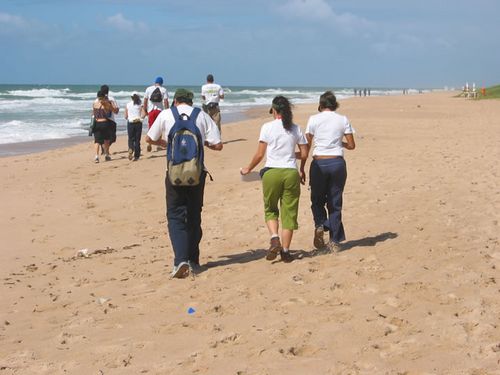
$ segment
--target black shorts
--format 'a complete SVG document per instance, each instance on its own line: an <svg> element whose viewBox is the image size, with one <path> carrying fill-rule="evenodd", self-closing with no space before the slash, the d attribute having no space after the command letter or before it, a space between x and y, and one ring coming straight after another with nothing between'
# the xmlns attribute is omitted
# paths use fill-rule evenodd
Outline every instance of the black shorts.
<svg viewBox="0 0 500 375"><path fill-rule="evenodd" d="M110 141L112 138L113 129L111 121L107 120L108 121L100 122L96 122L96 125L94 131L94 142L99 144L103 144L106 141Z"/></svg>

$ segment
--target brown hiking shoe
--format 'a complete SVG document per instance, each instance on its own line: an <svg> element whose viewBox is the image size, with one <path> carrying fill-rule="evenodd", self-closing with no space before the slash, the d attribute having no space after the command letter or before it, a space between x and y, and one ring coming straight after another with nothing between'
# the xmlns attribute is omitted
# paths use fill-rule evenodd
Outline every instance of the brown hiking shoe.
<svg viewBox="0 0 500 375"><path fill-rule="evenodd" d="M294 258L289 251L287 251L281 250L280 252L281 260L286 263L289 263L293 261L294 259Z"/></svg>
<svg viewBox="0 0 500 375"><path fill-rule="evenodd" d="M282 251L282 248L281 243L279 237L272 237L270 241L270 247L266 256L266 259L271 261L272 260L276 259L277 255Z"/></svg>
<svg viewBox="0 0 500 375"><path fill-rule="evenodd" d="M324 230L323 226L321 226L316 228L315 227L313 243L315 248L318 249L323 249L326 245L324 241Z"/></svg>

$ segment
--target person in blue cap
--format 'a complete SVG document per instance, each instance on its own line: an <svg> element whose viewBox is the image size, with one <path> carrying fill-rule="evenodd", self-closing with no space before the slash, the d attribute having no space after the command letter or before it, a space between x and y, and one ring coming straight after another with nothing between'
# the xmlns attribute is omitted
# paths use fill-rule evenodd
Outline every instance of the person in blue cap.
<svg viewBox="0 0 500 375"><path fill-rule="evenodd" d="M143 103L144 110L148 118L148 130L152 125L161 111L169 108L169 101L167 89L163 86L163 82L164 82L162 77L156 77L154 84L148 87L145 92ZM147 151L151 152L152 148L151 144L147 144Z"/></svg>

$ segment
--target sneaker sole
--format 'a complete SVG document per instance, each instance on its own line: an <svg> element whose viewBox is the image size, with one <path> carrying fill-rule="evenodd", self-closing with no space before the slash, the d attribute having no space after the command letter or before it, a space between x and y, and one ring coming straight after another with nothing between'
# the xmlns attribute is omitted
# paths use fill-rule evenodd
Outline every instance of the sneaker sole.
<svg viewBox="0 0 500 375"><path fill-rule="evenodd" d="M184 264L178 268L176 272L172 275L172 278L177 278L181 279L185 278L189 276L189 266L188 264Z"/></svg>

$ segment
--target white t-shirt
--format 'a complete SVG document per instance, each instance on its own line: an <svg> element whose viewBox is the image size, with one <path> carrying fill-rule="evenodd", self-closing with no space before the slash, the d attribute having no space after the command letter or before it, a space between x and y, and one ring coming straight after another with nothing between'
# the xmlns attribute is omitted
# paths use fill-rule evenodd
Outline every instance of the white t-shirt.
<svg viewBox="0 0 500 375"><path fill-rule="evenodd" d="M147 111L149 112L155 109L163 110L164 106L163 102L164 100L169 98L168 95L167 89L165 87L161 86L152 85L147 88L145 92L144 98L147 98L148 102L148 106ZM163 100L159 103L154 102L156 103L151 102L150 97L153 92L157 87L159 88L162 95Z"/></svg>
<svg viewBox="0 0 500 375"><path fill-rule="evenodd" d="M161 137L166 140L168 139L168 135L175 122L171 109L168 109L161 112L158 116L149 130L147 134L153 141L157 141ZM221 143L220 133L215 123L207 113L200 111L196 121L196 125L200 130L203 142L208 142L208 144L213 145ZM193 109L193 107L185 104L181 104L177 106L178 113L190 116Z"/></svg>
<svg viewBox="0 0 500 375"><path fill-rule="evenodd" d="M224 92L221 86L215 83L210 83L203 85L201 91L201 95L205 97L205 104L214 103L219 103L220 101L220 97L224 95Z"/></svg>
<svg viewBox="0 0 500 375"><path fill-rule="evenodd" d="M289 131L284 129L281 119L276 119L276 120L266 123L262 126L260 134L259 141L267 143L266 156L266 161L265 166L272 168L297 168L296 157L295 155L296 145L303 144L308 144L299 126L293 124Z"/></svg>
<svg viewBox="0 0 500 375"><path fill-rule="evenodd" d="M130 122L134 122L141 121L142 123L141 114L142 104L135 105L133 101L129 101L126 106L128 115L128 121Z"/></svg>
<svg viewBox="0 0 500 375"><path fill-rule="evenodd" d="M308 121L305 133L313 135L313 141L314 147L313 156L319 155L324 156L343 156L344 153L342 143L344 134L351 134L355 133L347 117L338 114L332 111L323 111L310 117Z"/></svg>

